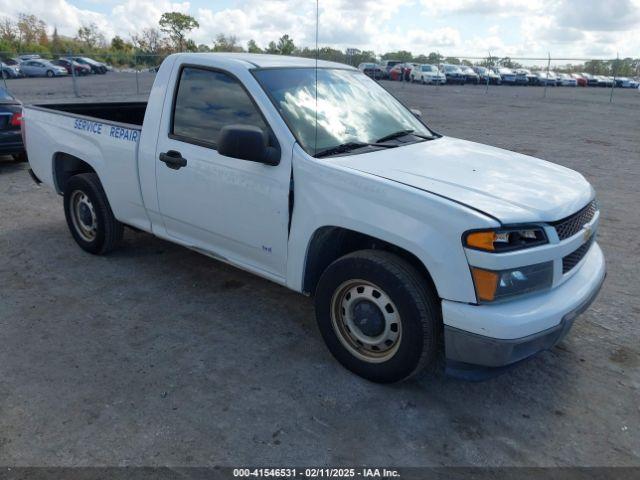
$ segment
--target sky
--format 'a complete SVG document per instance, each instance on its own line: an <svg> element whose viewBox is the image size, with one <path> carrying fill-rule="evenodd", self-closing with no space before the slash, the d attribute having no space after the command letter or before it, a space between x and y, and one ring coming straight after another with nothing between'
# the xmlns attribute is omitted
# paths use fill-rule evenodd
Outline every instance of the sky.
<svg viewBox="0 0 640 480"><path fill-rule="evenodd" d="M554 58L589 58L640 57L640 0L327 0L320 0L319 45L340 48L356 48L381 53L402 49L418 54L436 51L444 55L469 56L487 56L536 57L546 57L549 51ZM146 27L156 26L162 12L179 11L195 16L201 26L190 35L196 42L211 45L218 34L234 35L243 46L251 38L263 47L287 32L298 46L314 46L316 0L194 0L179 2L164 0L0 0L0 16L16 18L19 12L35 14L63 34L72 36L82 24L96 23L109 39L116 34L126 39Z"/></svg>

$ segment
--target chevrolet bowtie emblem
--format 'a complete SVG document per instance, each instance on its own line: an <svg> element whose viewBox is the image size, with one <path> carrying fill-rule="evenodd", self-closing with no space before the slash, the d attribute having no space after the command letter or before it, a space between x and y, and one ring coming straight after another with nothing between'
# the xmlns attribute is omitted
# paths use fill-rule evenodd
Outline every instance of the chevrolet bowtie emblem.
<svg viewBox="0 0 640 480"><path fill-rule="evenodd" d="M593 231L591 227L585 227L583 237L584 237L584 241L586 242L590 239L593 234Z"/></svg>

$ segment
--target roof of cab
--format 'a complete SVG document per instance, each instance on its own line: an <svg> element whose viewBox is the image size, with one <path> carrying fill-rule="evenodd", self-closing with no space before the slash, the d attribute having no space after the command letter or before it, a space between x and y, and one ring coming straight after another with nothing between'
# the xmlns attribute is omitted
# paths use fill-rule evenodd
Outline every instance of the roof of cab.
<svg viewBox="0 0 640 480"><path fill-rule="evenodd" d="M289 67L310 67L312 68L316 66L316 60L312 58L307 58L282 55L265 54L243 53L229 53L217 52L215 53L186 53L177 55L183 55L206 56L237 60L238 62L243 64L248 68L266 68ZM352 69L356 68L346 64L321 60L318 60L317 65L321 68L335 68Z"/></svg>

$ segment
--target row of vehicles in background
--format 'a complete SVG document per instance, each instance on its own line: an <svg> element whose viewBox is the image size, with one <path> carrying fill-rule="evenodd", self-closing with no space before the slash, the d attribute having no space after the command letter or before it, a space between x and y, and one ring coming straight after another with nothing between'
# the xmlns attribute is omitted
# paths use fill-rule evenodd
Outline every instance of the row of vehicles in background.
<svg viewBox="0 0 640 480"><path fill-rule="evenodd" d="M83 76L91 74L104 74L111 70L110 66L106 64L87 57L79 56L67 57L63 57L53 60L45 59L35 55L24 55L14 58L0 59L0 65L1 77L5 79L27 77L54 77L70 75Z"/></svg>
<svg viewBox="0 0 640 480"><path fill-rule="evenodd" d="M11 155L16 161L24 161L26 158L21 134L22 116L22 104L12 95L0 86L0 156L7 155Z"/></svg>
<svg viewBox="0 0 640 480"><path fill-rule="evenodd" d="M503 67L497 68L447 64L423 64L409 63L390 60L385 60L382 64L370 63L361 63L358 68L372 78L414 82L425 84L456 84L460 85L469 84L520 85L584 87L589 86L629 88L639 88L640 81L634 78L593 75L585 72L581 73L557 73L553 71L539 71L535 72L524 68L512 69Z"/></svg>

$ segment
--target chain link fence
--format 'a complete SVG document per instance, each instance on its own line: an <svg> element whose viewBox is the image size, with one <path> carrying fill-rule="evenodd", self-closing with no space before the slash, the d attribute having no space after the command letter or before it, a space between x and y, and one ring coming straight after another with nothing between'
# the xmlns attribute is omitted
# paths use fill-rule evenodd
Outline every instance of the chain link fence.
<svg viewBox="0 0 640 480"><path fill-rule="evenodd" d="M382 82L402 82L401 88L410 83L426 84L429 94L437 94L442 91L453 92L452 85L480 94L488 94L499 89L515 86L538 88L539 92L529 94L543 98L553 98L555 90L573 88L572 94L563 93L563 97L572 96L578 99L586 89L590 90L589 98L613 102L618 89L639 87L640 79L640 62L628 59L604 60L580 58L528 57L500 57L490 53L485 57L434 53L406 58L407 52L397 52L401 55L386 54L384 59L372 57L370 53L348 48L345 52L325 47L318 50L306 48L293 54L343 63L359 68L373 78ZM151 54L143 52L123 53L77 53L70 51L47 56L29 58L29 53L1 52L3 85L13 95L27 103L62 101L96 101L145 100L150 92L157 71L166 55ZM65 72L51 71L51 65L65 68ZM44 68L31 67L29 62L44 63ZM438 74L446 80L434 80L433 74ZM74 67L69 69L68 59L74 59ZM104 65L103 70L95 65Z"/></svg>
<svg viewBox="0 0 640 480"><path fill-rule="evenodd" d="M0 85L16 97L28 103L39 102L87 100L110 101L133 99L146 99L150 92L157 70L166 56L146 53L120 54L88 53L77 53L70 51L47 56L27 53L0 52L0 62L2 62L2 76Z"/></svg>

